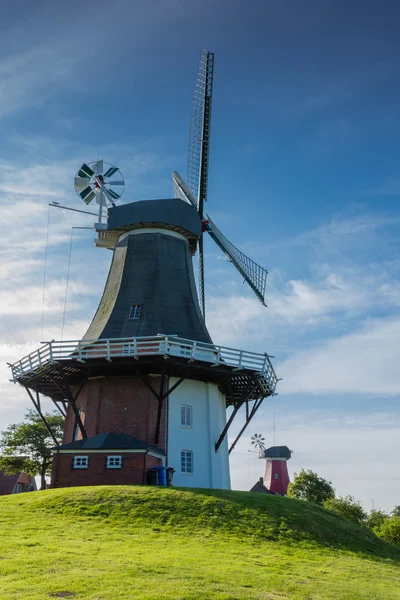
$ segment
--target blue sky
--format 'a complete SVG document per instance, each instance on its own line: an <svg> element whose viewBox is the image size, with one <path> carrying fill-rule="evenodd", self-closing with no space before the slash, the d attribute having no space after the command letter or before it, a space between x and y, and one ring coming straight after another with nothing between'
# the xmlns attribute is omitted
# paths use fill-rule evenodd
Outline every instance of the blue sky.
<svg viewBox="0 0 400 600"><path fill-rule="evenodd" d="M56 201L81 208L71 185L80 163L101 158L119 166L127 180L123 201L172 196L171 172L176 169L185 177L191 96L203 46L216 54L208 212L223 231L241 249L270 270L265 310L211 243L206 244L208 324L216 343L273 354L278 375L283 377L275 402L278 442L294 449L289 469L311 468L334 482L339 494L353 494L366 504L389 509L399 503L400 377L398 350L400 333L399 176L400 103L398 22L400 9L395 2L290 1L176 0L54 3L44 0L32 3L26 0L14 2L3 11L0 32L0 207L3 229L0 274L0 388L1 392L0 429L21 418L28 403L22 390L9 383L6 364L35 349L42 338L43 269L49 201ZM93 232L75 231L63 338L79 339L95 311L109 267L110 253L93 247ZM43 338L61 338L71 226L91 226L91 218L51 209ZM248 489L263 472L263 464L247 452L251 433L261 431L272 441L272 405L267 400L231 458L233 487Z"/></svg>

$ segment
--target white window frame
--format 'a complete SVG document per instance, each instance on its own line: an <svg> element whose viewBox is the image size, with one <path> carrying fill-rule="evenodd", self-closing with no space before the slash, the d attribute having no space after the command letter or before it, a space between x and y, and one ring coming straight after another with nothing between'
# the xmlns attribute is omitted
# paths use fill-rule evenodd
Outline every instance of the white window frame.
<svg viewBox="0 0 400 600"><path fill-rule="evenodd" d="M183 404L181 406L181 427L184 428L188 429L192 429L193 425L193 413L192 406Z"/></svg>
<svg viewBox="0 0 400 600"><path fill-rule="evenodd" d="M142 309L142 304L133 304L130 306L129 319L130 320L140 320Z"/></svg>
<svg viewBox="0 0 400 600"><path fill-rule="evenodd" d="M107 464L106 462L107 469L121 469L122 467L122 456L120 455L108 455L107 458Z"/></svg>
<svg viewBox="0 0 400 600"><path fill-rule="evenodd" d="M189 450L182 450L181 453L181 474L184 475L192 475L193 473L193 451Z"/></svg>
<svg viewBox="0 0 400 600"><path fill-rule="evenodd" d="M88 467L89 458L86 454L86 456L82 455L76 455L75 457L74 455L73 468L76 469L87 469Z"/></svg>

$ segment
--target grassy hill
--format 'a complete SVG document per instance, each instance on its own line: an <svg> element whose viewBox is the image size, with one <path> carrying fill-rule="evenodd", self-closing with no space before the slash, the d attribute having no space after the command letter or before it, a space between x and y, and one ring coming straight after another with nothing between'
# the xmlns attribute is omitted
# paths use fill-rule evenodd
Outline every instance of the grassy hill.
<svg viewBox="0 0 400 600"><path fill-rule="evenodd" d="M0 600L67 598L87 600L150 599L219 599L224 600L245 599L400 600L400 550L350 523L313 504L285 498L242 492L104 486L55 490L0 498Z"/></svg>

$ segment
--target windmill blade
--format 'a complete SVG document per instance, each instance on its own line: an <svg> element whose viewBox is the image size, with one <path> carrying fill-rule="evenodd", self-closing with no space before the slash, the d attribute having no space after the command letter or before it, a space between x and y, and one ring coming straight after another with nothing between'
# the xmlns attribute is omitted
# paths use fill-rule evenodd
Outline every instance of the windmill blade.
<svg viewBox="0 0 400 600"><path fill-rule="evenodd" d="M83 201L88 205L90 204L90 203L96 195L95 193L89 185L88 187L81 191L79 194Z"/></svg>
<svg viewBox="0 0 400 600"><path fill-rule="evenodd" d="M208 172L210 141L211 115L212 94L214 63L214 54L207 51L203 50L197 81L194 92L190 127L187 180L189 189L197 200L198 211L201 219L203 219L203 205L207 198Z"/></svg>
<svg viewBox="0 0 400 600"><path fill-rule="evenodd" d="M84 163L81 167L77 174L79 177L86 178L88 179L94 175L94 171L86 164Z"/></svg>
<svg viewBox="0 0 400 600"><path fill-rule="evenodd" d="M266 306L264 297L267 277L267 270L262 267L249 258L231 243L222 233L213 222L208 215L206 216L209 224L207 231L220 248L229 258L239 272L244 278L262 304Z"/></svg>
<svg viewBox="0 0 400 600"><path fill-rule="evenodd" d="M101 185L100 188L106 198L111 202L114 207L115 205L115 204L114 200L120 197L118 194L117 194L112 190L108 189L103 185Z"/></svg>
<svg viewBox="0 0 400 600"><path fill-rule="evenodd" d="M103 178L108 178L113 176L119 169L117 167L111 166L109 168L103 176L105 177Z"/></svg>
<svg viewBox="0 0 400 600"><path fill-rule="evenodd" d="M125 184L126 183L122 180L115 181L111 180L105 180L105 184L116 186L120 186Z"/></svg>
<svg viewBox="0 0 400 600"><path fill-rule="evenodd" d="M203 235L201 235L198 241L198 277L199 299L200 307L204 318L205 316L205 307L204 264ZM172 175L173 180L175 197L179 198L197 208L197 203L192 193L178 173L175 170Z"/></svg>
<svg viewBox="0 0 400 600"><path fill-rule="evenodd" d="M89 179L90 178L76 176L74 179L74 186L76 191L79 192L83 191L84 189L88 187Z"/></svg>
<svg viewBox="0 0 400 600"><path fill-rule="evenodd" d="M107 189L109 195L114 199L119 199L120 197L120 195L110 188L108 188L108 191Z"/></svg>
<svg viewBox="0 0 400 600"><path fill-rule="evenodd" d="M103 160L99 160L93 163L92 164L92 168L94 172L95 175L102 175L104 169Z"/></svg>
<svg viewBox="0 0 400 600"><path fill-rule="evenodd" d="M190 190L176 170L172 174L174 190L175 197L180 199L191 204L197 209L197 203L195 198Z"/></svg>

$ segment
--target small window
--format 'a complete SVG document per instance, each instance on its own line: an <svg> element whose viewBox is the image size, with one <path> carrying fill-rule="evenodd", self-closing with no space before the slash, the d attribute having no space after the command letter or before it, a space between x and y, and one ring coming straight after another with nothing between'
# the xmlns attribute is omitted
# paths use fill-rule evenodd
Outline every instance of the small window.
<svg viewBox="0 0 400 600"><path fill-rule="evenodd" d="M74 459L74 464L73 462L74 469L84 469L88 468L88 456L75 456Z"/></svg>
<svg viewBox="0 0 400 600"><path fill-rule="evenodd" d="M182 405L181 408L181 425L182 427L191 428L192 426L192 407L188 405Z"/></svg>
<svg viewBox="0 0 400 600"><path fill-rule="evenodd" d="M277 473L275 473L274 476L275 479L278 479L279 478L279 474Z"/></svg>
<svg viewBox="0 0 400 600"><path fill-rule="evenodd" d="M139 320L141 315L141 311L142 305L140 304L134 304L136 305L131 305L130 310L129 319L132 320Z"/></svg>
<svg viewBox="0 0 400 600"><path fill-rule="evenodd" d="M122 468L122 456L108 456L107 459L107 468L112 469L118 469Z"/></svg>
<svg viewBox="0 0 400 600"><path fill-rule="evenodd" d="M192 474L193 472L193 451L184 450L182 451L181 452L181 473L184 474Z"/></svg>

